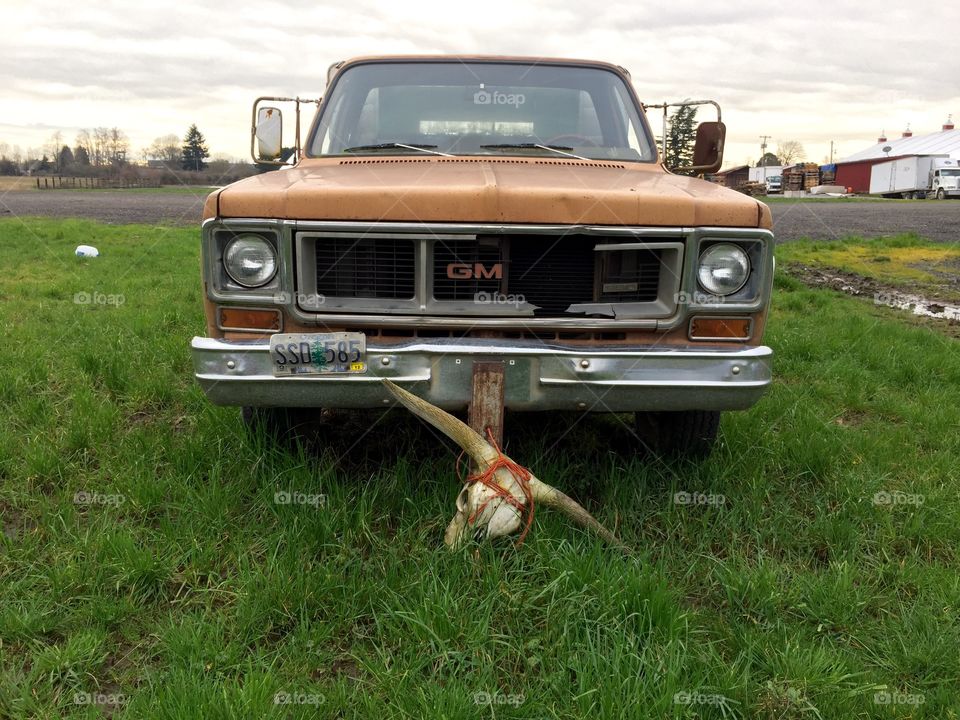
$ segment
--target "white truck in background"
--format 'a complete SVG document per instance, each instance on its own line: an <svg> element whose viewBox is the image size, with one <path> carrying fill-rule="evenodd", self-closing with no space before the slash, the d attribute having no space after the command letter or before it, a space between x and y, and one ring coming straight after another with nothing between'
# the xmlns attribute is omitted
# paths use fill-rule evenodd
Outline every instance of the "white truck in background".
<svg viewBox="0 0 960 720"><path fill-rule="evenodd" d="M930 171L928 192L939 200L949 197L960 197L960 161L949 158L936 158Z"/></svg>
<svg viewBox="0 0 960 720"><path fill-rule="evenodd" d="M748 180L752 183L760 183L766 185L766 194L777 194L782 192L782 171L783 167L779 165L775 166L768 166L750 167L748 171Z"/></svg>
<svg viewBox="0 0 960 720"><path fill-rule="evenodd" d="M923 199L930 193L941 199L951 194L960 194L957 185L959 172L955 175L949 170L957 171L957 161L945 155L933 155L927 156L917 155L899 158L875 165L871 168L870 193L890 198ZM933 185L935 179L938 185Z"/></svg>

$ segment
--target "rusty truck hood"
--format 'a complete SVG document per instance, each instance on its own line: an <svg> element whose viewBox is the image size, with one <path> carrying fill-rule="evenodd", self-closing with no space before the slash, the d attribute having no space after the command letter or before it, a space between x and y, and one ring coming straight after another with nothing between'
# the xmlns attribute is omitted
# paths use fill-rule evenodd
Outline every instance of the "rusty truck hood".
<svg viewBox="0 0 960 720"><path fill-rule="evenodd" d="M573 224L661 226L707 226L770 227L767 207L744 195L701 180L670 174L657 165L545 158L403 157L328 158L303 160L294 168L262 174L234 183L210 198L205 211L206 216L332 220Z"/></svg>

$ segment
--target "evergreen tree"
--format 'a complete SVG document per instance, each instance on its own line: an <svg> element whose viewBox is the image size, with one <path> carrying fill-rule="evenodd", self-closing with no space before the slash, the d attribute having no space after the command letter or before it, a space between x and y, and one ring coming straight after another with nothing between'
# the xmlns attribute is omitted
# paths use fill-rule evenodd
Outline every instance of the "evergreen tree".
<svg viewBox="0 0 960 720"><path fill-rule="evenodd" d="M71 149L68 145L63 145L63 146L59 154L59 169L62 170L70 168L74 165L75 160L74 155Z"/></svg>
<svg viewBox="0 0 960 720"><path fill-rule="evenodd" d="M189 129L184 139L181 154L181 165L184 170L199 171L206 168L205 158L209 157L210 153L205 143L205 139L201 132L197 128L196 124L192 124Z"/></svg>
<svg viewBox="0 0 960 720"><path fill-rule="evenodd" d="M86 147L82 145L78 144L75 149L74 154L75 163L79 166L90 166L90 158Z"/></svg>
<svg viewBox="0 0 960 720"><path fill-rule="evenodd" d="M780 166L781 162L777 155L771 152L766 152L761 158L755 167L763 167Z"/></svg>
<svg viewBox="0 0 960 720"><path fill-rule="evenodd" d="M696 136L696 122L697 106L682 106L670 118L666 141L665 163L668 168L675 168L692 165L694 148ZM691 174L688 170L682 174Z"/></svg>

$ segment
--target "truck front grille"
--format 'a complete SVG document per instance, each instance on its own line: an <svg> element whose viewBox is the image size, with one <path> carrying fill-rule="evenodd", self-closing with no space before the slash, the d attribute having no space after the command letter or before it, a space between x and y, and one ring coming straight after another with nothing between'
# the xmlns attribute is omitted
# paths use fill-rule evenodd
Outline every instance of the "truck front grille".
<svg viewBox="0 0 960 720"><path fill-rule="evenodd" d="M624 234L607 236L597 233L547 233L516 231L501 233L455 233L444 227L436 232L332 231L305 230L298 233L296 258L299 302L302 309L325 313L344 312L455 316L573 317L577 315L607 317L664 317L674 310L682 258L683 237L659 235L648 243Z"/></svg>
<svg viewBox="0 0 960 720"><path fill-rule="evenodd" d="M497 293L522 297L528 304L537 306L536 315L563 314L570 305L597 302L651 302L657 299L660 279L661 259L658 250L595 251L595 245L606 242L593 237L573 235L527 235L523 236L495 236L456 240L436 240L433 246L433 299L440 301L472 302L477 297Z"/></svg>
<svg viewBox="0 0 960 720"><path fill-rule="evenodd" d="M316 292L321 295L342 298L396 299L409 299L415 295L415 248L414 241L400 238L382 238L323 237L316 240L315 252L316 264Z"/></svg>

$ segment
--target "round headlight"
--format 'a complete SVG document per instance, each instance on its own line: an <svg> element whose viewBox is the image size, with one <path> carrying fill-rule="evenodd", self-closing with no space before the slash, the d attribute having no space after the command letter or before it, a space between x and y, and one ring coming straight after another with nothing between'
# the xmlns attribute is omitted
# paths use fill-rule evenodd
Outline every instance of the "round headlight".
<svg viewBox="0 0 960 720"><path fill-rule="evenodd" d="M277 266L277 260L276 253L271 243L259 235L251 234L241 234L229 241L223 253L223 261L226 272L237 283L245 287L259 287L270 281L276 272Z"/></svg>
<svg viewBox="0 0 960 720"><path fill-rule="evenodd" d="M741 289L747 281L750 273L750 262L746 253L738 246L726 242L709 246L699 258L698 278L701 285L706 291L719 296L731 295Z"/></svg>

